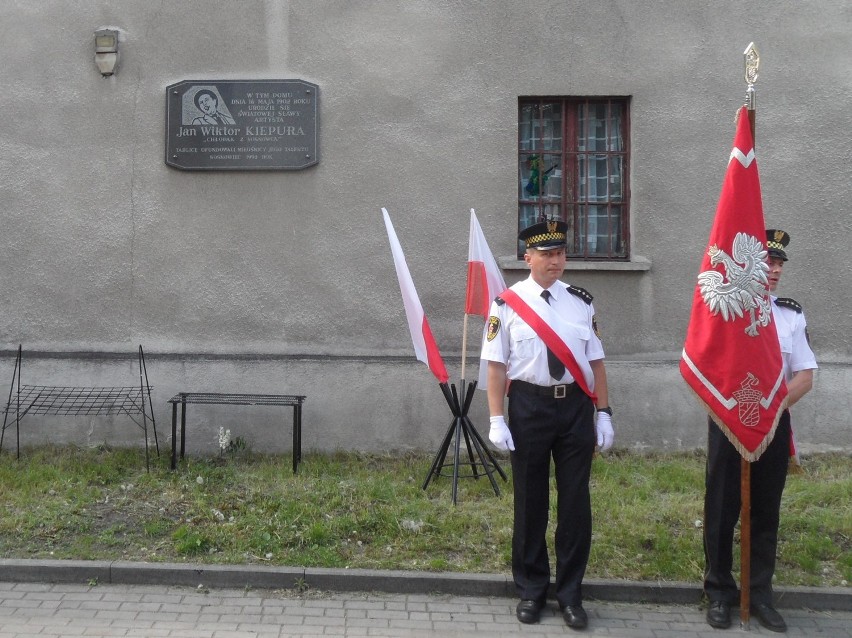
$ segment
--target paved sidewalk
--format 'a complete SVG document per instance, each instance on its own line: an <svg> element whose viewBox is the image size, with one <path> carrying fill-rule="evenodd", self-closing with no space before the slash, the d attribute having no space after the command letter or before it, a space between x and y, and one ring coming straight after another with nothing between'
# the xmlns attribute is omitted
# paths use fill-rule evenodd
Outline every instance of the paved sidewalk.
<svg viewBox="0 0 852 638"><path fill-rule="evenodd" d="M244 565L217 565L96 561L0 559L0 638L88 636L134 636L176 638L257 638L321 636L474 637L530 636L536 638L571 635L552 601L538 625L521 625L514 616L516 601L510 577L504 575L303 568ZM584 635L630 638L699 638L728 635L706 625L698 585L691 583L662 583L590 580L583 584L591 624ZM789 625L788 636L852 637L852 590L848 588L788 588L777 591L778 605ZM752 619L748 632L741 629L736 611L730 635L773 635Z"/></svg>
<svg viewBox="0 0 852 638"><path fill-rule="evenodd" d="M427 594L403 594L351 592L341 593L314 591L192 588L186 586L57 584L0 582L0 638L49 638L73 636L196 638L261 638L339 636L356 637L381 636L400 638L465 636L497 638L522 635L539 638L573 635L551 604L539 625L522 625L514 618L514 598ZM728 632L715 631L705 623L703 612L698 606L625 603L589 601L585 604L590 616L590 627L580 635L632 638L700 638L730 635L775 635L759 626L753 618L749 632L742 631L737 620ZM789 637L812 636L852 638L852 612L784 610Z"/></svg>

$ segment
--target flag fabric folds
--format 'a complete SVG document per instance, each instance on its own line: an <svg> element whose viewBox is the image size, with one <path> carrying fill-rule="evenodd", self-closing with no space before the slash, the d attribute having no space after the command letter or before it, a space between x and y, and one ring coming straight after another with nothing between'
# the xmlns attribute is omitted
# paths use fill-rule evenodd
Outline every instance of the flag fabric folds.
<svg viewBox="0 0 852 638"><path fill-rule="evenodd" d="M473 209L471 209L468 260L468 272L465 309L466 315L480 315L486 322L483 327L483 339L487 330L487 321L491 304L498 294L506 290L507 286L498 265L489 248L480 225ZM488 362L480 359L480 367L477 377L478 389L487 390L487 372Z"/></svg>
<svg viewBox="0 0 852 638"><path fill-rule="evenodd" d="M407 265L402 249L386 209L381 208L383 215L401 291L406 315L411 335L416 357L420 361L425 362L440 383L447 383L449 376L421 304Z"/></svg>
<svg viewBox="0 0 852 638"><path fill-rule="evenodd" d="M503 292L507 287L498 265L489 248L473 208L471 209L469 243L468 266L468 274L466 294L465 313L478 315L487 320L491 303L499 293Z"/></svg>
<svg viewBox="0 0 852 638"><path fill-rule="evenodd" d="M772 440L780 416L786 405L787 388L783 376L783 365L769 297L765 245L765 230L758 170L747 109L740 109L735 137L715 217L694 292L690 320L680 363L680 373L713 419L747 461L756 461Z"/></svg>

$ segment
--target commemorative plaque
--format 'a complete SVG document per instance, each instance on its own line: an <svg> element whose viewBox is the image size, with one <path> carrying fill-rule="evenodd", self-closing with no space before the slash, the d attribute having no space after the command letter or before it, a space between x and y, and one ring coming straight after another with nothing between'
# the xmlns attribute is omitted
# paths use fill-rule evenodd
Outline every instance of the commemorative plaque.
<svg viewBox="0 0 852 638"><path fill-rule="evenodd" d="M183 81L166 88L166 164L182 170L300 170L318 163L318 85L300 80L206 80L202 81Z"/></svg>

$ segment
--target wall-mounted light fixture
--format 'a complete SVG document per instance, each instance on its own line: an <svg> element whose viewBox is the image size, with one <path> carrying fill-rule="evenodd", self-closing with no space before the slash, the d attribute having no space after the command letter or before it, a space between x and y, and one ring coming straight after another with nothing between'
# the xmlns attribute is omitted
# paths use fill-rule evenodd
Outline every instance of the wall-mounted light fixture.
<svg viewBox="0 0 852 638"><path fill-rule="evenodd" d="M110 29L100 29L95 31L94 35L95 43L95 62L100 72L104 76L111 76L115 71L119 56L118 47L118 31Z"/></svg>

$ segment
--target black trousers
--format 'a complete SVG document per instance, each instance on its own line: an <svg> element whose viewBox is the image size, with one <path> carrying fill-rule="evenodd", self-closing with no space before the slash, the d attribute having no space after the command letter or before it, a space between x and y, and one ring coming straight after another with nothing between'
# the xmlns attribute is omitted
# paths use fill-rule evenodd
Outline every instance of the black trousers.
<svg viewBox="0 0 852 638"><path fill-rule="evenodd" d="M740 515L741 501L741 456L715 423L708 419L708 452L705 485L704 534L705 567L704 590L710 601L724 601L734 605L739 601L738 587L732 574L733 544L734 530ZM775 567L781 499L788 470L791 430L789 412L785 410L780 418L773 440L757 461L752 463L750 468L751 494L751 531L750 602L772 604L772 579Z"/></svg>
<svg viewBox="0 0 852 638"><path fill-rule="evenodd" d="M582 600L581 586L590 553L592 520L589 487L589 480L596 439L594 428L594 407L590 398L579 390L563 399L531 395L512 383L509 389L508 424L515 446L511 456L514 496L514 522L512 552L512 571L519 598L545 602L550 581L550 567L546 539L549 511L550 458L554 460L557 491L557 524L555 534L556 562L555 596L560 606L579 605Z"/></svg>

